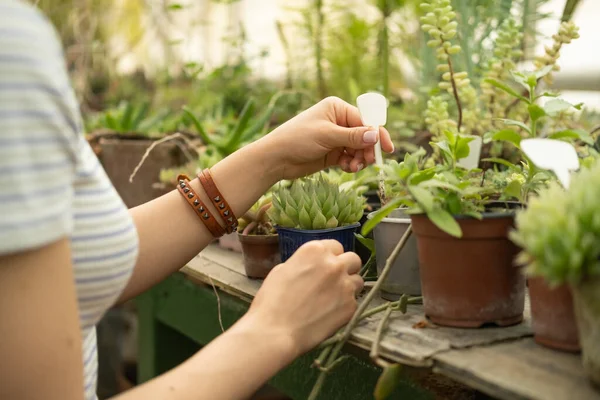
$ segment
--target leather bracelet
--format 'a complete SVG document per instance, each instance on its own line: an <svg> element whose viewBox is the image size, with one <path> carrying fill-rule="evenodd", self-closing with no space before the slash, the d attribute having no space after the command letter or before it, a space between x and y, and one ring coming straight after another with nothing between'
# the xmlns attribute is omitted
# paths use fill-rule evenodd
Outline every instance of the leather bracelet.
<svg viewBox="0 0 600 400"><path fill-rule="evenodd" d="M197 175L204 189L225 222L227 234L235 231L238 225L238 221L231 208L215 184L209 169L207 168L202 171Z"/></svg>
<svg viewBox="0 0 600 400"><path fill-rule="evenodd" d="M189 177L182 174L177 177L178 184L177 189L187 201L192 208L213 236L216 238L223 236L225 231L205 205L189 184Z"/></svg>

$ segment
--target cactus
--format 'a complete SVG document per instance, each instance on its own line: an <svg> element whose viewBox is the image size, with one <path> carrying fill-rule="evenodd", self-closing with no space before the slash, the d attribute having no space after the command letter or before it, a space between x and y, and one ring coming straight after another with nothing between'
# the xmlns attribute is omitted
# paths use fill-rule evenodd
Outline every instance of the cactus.
<svg viewBox="0 0 600 400"><path fill-rule="evenodd" d="M339 186L326 180L322 176L310 178L302 181L295 181L290 188L279 188L274 191L272 200L273 206L266 212L275 224L283 227L313 230L332 228L350 225L359 221L362 216L365 205L365 198L359 195L353 189L341 190Z"/></svg>
<svg viewBox="0 0 600 400"><path fill-rule="evenodd" d="M276 233L271 220L268 215L267 211L272 205L272 197L268 195L260 198L242 217L238 219L238 232L245 235L267 235Z"/></svg>

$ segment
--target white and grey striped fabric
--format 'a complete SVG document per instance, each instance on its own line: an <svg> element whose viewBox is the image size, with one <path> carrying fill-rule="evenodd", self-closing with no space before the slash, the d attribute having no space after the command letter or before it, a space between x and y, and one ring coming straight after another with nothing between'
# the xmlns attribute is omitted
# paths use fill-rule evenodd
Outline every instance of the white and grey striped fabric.
<svg viewBox="0 0 600 400"><path fill-rule="evenodd" d="M95 325L107 309L114 303L131 275L138 251L138 242L136 229L127 210L82 134L82 123L75 97L70 85L59 40L49 22L34 8L18 0L0 0L0 255L33 250L64 237L70 237L81 328L86 399L96 399L97 349ZM48 277L48 283L52 285L52 277Z"/></svg>

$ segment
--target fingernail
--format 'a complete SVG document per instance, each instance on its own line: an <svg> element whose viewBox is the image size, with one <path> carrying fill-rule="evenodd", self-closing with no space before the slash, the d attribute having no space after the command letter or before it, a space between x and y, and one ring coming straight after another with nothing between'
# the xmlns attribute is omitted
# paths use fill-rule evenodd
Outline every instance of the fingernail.
<svg viewBox="0 0 600 400"><path fill-rule="evenodd" d="M363 135L363 141L366 143L376 143L377 141L378 132L375 130L368 130L370 131L366 131Z"/></svg>
<svg viewBox="0 0 600 400"><path fill-rule="evenodd" d="M357 169L356 172L357 172L361 171L364 167L365 166L361 163L357 165Z"/></svg>

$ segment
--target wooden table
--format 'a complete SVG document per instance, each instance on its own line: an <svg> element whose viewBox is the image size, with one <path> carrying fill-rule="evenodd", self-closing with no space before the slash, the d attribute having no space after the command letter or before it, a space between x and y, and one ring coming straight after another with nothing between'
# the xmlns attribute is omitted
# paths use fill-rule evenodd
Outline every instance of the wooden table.
<svg viewBox="0 0 600 400"><path fill-rule="evenodd" d="M426 328L415 328L415 324L424 320L422 306L410 305L407 314L395 313L391 318L388 329L381 343L380 354L385 359L405 365L406 376L392 398L415 399L441 398L446 399L478 399L482 398L554 400L600 400L600 394L593 389L584 374L579 356L547 349L536 344L532 340L528 304L523 324L505 328L461 329L438 327L428 323ZM260 280L251 280L245 277L240 254L210 246L179 272L139 298L140 359L139 378L144 381L165 371L180 363L220 333L219 311L226 329L244 314L261 284ZM369 399L380 370L368 361L368 354L381 313L365 320L353 331L350 341L344 350L352 358L329 375L320 398L332 400ZM274 378L270 383L294 399L306 399L318 372L310 366L317 353L313 352L300 358ZM376 298L371 306L381 304L383 300Z"/></svg>

